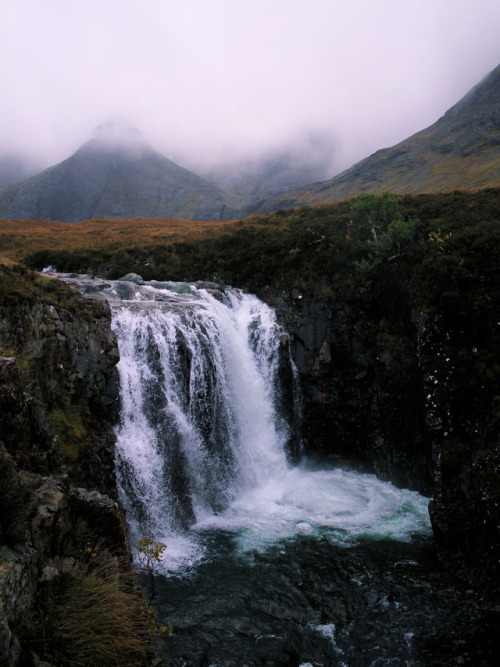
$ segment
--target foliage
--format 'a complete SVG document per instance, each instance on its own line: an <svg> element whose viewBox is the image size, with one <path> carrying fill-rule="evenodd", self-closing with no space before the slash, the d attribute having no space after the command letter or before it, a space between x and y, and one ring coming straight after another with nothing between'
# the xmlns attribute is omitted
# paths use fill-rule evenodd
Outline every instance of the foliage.
<svg viewBox="0 0 500 667"><path fill-rule="evenodd" d="M403 216L401 209L401 198L389 193L385 193L380 196L369 194L360 194L351 207L351 215L355 223L354 228L363 239L367 251L361 260L354 262L362 289L365 290L372 285L372 275L384 262L395 262L398 267L401 261L410 250L416 237L420 221ZM368 229L372 238L368 238Z"/></svg>
<svg viewBox="0 0 500 667"><path fill-rule="evenodd" d="M92 665L97 667L139 665L146 665L149 640L149 613L141 598L134 589L131 577L123 573L114 562L103 558L91 558L87 563L77 562L71 572L50 583L44 599L43 644L44 653L53 663L83 667Z"/></svg>
<svg viewBox="0 0 500 667"><path fill-rule="evenodd" d="M453 192L436 195L407 196L362 194L351 202L289 210L236 222L214 224L201 229L195 223L184 223L183 233L178 220L177 232L169 236L164 231L168 221L138 221L122 221L127 231L118 241L117 221L108 221L115 234L113 244L102 243L99 248L77 244L77 239L87 244L87 223L59 226L57 247L52 236L44 248L33 253L27 241L24 261L33 269L53 264L60 270L78 271L99 270L111 278L118 278L131 271L139 273L146 279L177 280L215 280L255 290L271 285L308 288L321 279L332 290L323 292L329 302L337 291L336 285L351 285L379 300L395 284L407 284L424 309L437 309L457 301L480 312L483 308L493 308L498 290L493 279L498 262L496 253L500 205L500 188L491 188L475 192Z"/></svg>
<svg viewBox="0 0 500 667"><path fill-rule="evenodd" d="M360 194L352 204L350 213L360 238L365 240L372 236L376 242L380 233L384 234L388 232L388 228L391 223L401 218L401 213L399 205L400 198L386 191L380 196L372 194Z"/></svg>
<svg viewBox="0 0 500 667"><path fill-rule="evenodd" d="M163 553L166 549L167 545L161 542L155 542L152 538L142 537L137 544L139 568L148 574L150 578L151 590L151 598L152 600L156 593L156 586L154 577L161 563Z"/></svg>

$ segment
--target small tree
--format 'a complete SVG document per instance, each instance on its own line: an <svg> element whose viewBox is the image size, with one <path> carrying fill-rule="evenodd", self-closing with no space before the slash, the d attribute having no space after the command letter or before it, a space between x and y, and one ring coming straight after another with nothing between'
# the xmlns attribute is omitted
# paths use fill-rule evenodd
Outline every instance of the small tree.
<svg viewBox="0 0 500 667"><path fill-rule="evenodd" d="M415 240L420 221L403 215L401 209L401 199L396 195L386 192L381 195L369 194L362 194L357 197L351 208L352 221L359 239L364 242L366 251L361 260L354 263L357 273L364 283L368 284L370 274L383 263L387 262L399 264L399 260L407 254ZM349 237L353 233L350 226Z"/></svg>
<svg viewBox="0 0 500 667"><path fill-rule="evenodd" d="M161 542L156 542L151 538L144 537L137 543L138 555L138 559L140 567L143 571L149 574L151 585L151 601L156 593L156 588L154 576L157 571L162 558L162 554L166 550L167 545Z"/></svg>
<svg viewBox="0 0 500 667"><path fill-rule="evenodd" d="M367 239L366 233L370 232L373 242L378 243L386 233L390 223L401 218L400 207L400 200L398 196L385 191L382 195L378 195L369 193L363 193L357 196L356 200L351 207L351 214L353 221L358 228L358 233L363 241Z"/></svg>

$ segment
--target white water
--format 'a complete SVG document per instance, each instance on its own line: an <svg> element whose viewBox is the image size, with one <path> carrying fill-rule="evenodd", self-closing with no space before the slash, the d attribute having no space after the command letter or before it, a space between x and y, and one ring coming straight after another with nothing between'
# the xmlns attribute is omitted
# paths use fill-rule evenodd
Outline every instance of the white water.
<svg viewBox="0 0 500 667"><path fill-rule="evenodd" d="M207 556L204 536L220 530L233 532L237 550L244 554L299 535L320 536L346 547L360 539L379 539L385 537L408 541L414 533L430 533L426 499L415 492L397 489L373 476L333 469L314 469L305 463L294 467L287 462L286 447L290 432L278 408L278 351L281 332L272 310L253 296L229 289L220 301L207 291L175 283L144 283L139 281L107 283L103 289L113 309L113 327L119 340L122 419L117 435L117 470L122 502L126 506L133 544L143 534L168 544L164 563L167 571L182 571Z"/></svg>
<svg viewBox="0 0 500 667"><path fill-rule="evenodd" d="M412 491L398 489L389 483L378 480L375 476L337 469L323 470L311 469L303 465L289 470L283 478L268 480L251 490L241 494L223 514L202 520L194 527L200 529L211 527L238 531L237 543L241 551L246 552L252 549L261 549L281 539L304 534L324 537L339 545L351 545L360 537L375 539L390 538L406 541L415 533L429 533L430 528L427 510L428 499Z"/></svg>
<svg viewBox="0 0 500 667"><path fill-rule="evenodd" d="M145 533L168 544L168 566L173 568L194 562L203 552L196 531L186 531L189 525L200 526L234 506L242 496L265 484L284 479L289 472L285 448L290 433L276 409L279 333L273 311L253 296L230 290L221 302L204 289L178 294L162 287L141 286L129 301L113 302L113 327L118 337L121 357L119 367L123 408L117 444L119 484L123 491L122 500L127 508L134 539ZM168 303L151 300L152 296L168 298Z"/></svg>

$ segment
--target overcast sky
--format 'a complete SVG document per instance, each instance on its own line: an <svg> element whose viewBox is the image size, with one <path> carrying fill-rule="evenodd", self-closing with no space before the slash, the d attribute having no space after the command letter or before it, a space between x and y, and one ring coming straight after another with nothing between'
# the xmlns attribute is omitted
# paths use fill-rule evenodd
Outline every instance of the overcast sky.
<svg viewBox="0 0 500 667"><path fill-rule="evenodd" d="M378 149L392 145L432 123L500 62L500 0L0 0L0 152L22 151L43 156L44 165L62 160L88 139L94 127L111 116L127 116L161 152L189 167L199 159L212 162L237 154L250 154L296 142L304 144L310 131L333 145L332 175Z"/></svg>

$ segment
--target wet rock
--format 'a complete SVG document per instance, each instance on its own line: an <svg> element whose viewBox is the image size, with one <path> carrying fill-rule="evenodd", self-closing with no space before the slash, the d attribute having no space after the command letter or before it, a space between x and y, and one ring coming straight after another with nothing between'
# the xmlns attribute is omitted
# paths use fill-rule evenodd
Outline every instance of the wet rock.
<svg viewBox="0 0 500 667"><path fill-rule="evenodd" d="M127 561L129 557L129 551L125 519L124 514L116 501L107 496L96 491L91 491L81 488L70 488L69 493L69 508L74 519L85 520L93 529L96 540L100 539L109 547L112 552Z"/></svg>
<svg viewBox="0 0 500 667"><path fill-rule="evenodd" d="M128 550L123 516L115 501L101 492L117 496L114 468L114 425L118 417L117 344L110 327L109 305L84 300L70 289L59 286L44 292L34 285L33 276L20 270L1 267L6 283L22 286L0 303L0 353L0 360L0 666L13 667L20 663L49 664L29 656L31 652L18 638L36 636L40 616L39 595L42 587L74 567L74 558L68 551L75 548L76 527L84 525L108 546L111 554L127 562ZM71 488L71 479L84 482L91 490Z"/></svg>
<svg viewBox="0 0 500 667"><path fill-rule="evenodd" d="M0 357L0 428L1 438L7 450L14 456L27 456L30 436L29 417L21 379L15 357Z"/></svg>
<svg viewBox="0 0 500 667"><path fill-rule="evenodd" d="M264 297L277 311L279 320L290 335L290 348L298 370L303 396L303 423L302 430L307 451L321 456L340 455L365 470L375 472L383 479L389 479L396 484L430 494L433 487L434 464L425 429L422 375L418 361L418 331L413 321L409 298L403 290L397 300L407 303L396 316L386 312L369 313L369 303L358 293L337 285L337 302L329 306L316 298L322 287L318 284L310 294L295 295L286 291L275 292L267 291Z"/></svg>
<svg viewBox="0 0 500 667"><path fill-rule="evenodd" d="M429 542L417 540L410 544L386 540L374 542L364 541L351 548L335 547L326 541L306 537L286 542L252 557L216 558L202 565L187 578L159 579L156 602L162 622L173 622L174 635L165 640L162 655L164 662L172 667L235 663L255 666L280 664L357 665L364 667L371 665L453 665L462 655L470 665L495 665L498 648L499 615L481 594L457 583L454 577L440 568Z"/></svg>
<svg viewBox="0 0 500 667"><path fill-rule="evenodd" d="M59 552L66 535L71 529L68 502L68 494L69 486L67 478L56 479L58 478L47 477L42 479L42 483L32 496L32 502L35 506L35 512L31 524L31 531L32 543L41 561L47 560L50 554Z"/></svg>
<svg viewBox="0 0 500 667"><path fill-rule="evenodd" d="M119 394L116 366L119 356L116 340L110 326L111 315L107 304L84 299L67 287L67 294L60 297L61 305L48 302L43 297L19 300L13 303L4 303L0 308L0 349L9 349L15 361L0 361L0 406L4 408L0 413L0 436L8 450L23 468L43 474L62 470L64 439L72 440L68 447L73 447L77 437L81 450L86 443L89 456L80 458L87 485L114 490L114 463L112 449L114 443L113 424L118 420Z"/></svg>
<svg viewBox="0 0 500 667"><path fill-rule="evenodd" d="M27 625L33 620L35 599L37 588L37 555L35 550L28 547L18 546L14 550L0 545L0 666L11 667L17 665L20 657L21 651L18 639L12 629L20 624Z"/></svg>
<svg viewBox="0 0 500 667"><path fill-rule="evenodd" d="M3 606L3 612L7 618L16 620L31 615L37 584L37 553L32 547L19 545L15 548L0 547L0 596Z"/></svg>
<svg viewBox="0 0 500 667"><path fill-rule="evenodd" d="M358 469L374 472L381 478L434 497L430 507L432 523L442 560L460 576L489 590L500 590L500 456L497 384L494 371L485 371L488 358L494 368L498 333L496 319L479 326L460 312L422 313L405 285L386 285L379 298L375 292L369 296L340 284L335 286L336 302L327 305L318 298L322 286L320 280L309 293L267 288L259 295L276 309L280 321L290 336L290 346L298 371L303 397L302 435L306 451L313 455L346 462Z"/></svg>

